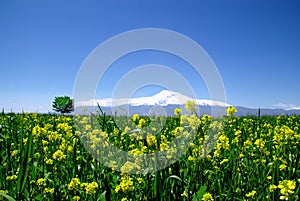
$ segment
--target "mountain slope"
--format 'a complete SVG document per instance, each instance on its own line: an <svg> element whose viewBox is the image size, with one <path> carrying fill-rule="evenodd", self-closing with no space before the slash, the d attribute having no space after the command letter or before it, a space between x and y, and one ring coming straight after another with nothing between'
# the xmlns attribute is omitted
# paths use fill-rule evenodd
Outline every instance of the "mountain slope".
<svg viewBox="0 0 300 201"><path fill-rule="evenodd" d="M184 106L187 101L193 100L193 99L180 93L166 90L162 90L162 91L152 96L147 97L131 98L121 98L115 99L109 98L97 100L91 100L87 101L75 102L75 113L80 114L88 114L96 111L98 102L102 109L106 111L107 114L112 115L125 115L130 116L134 114L147 115L166 115L170 116L174 115L174 108L181 108L184 114L186 111ZM222 102L203 99L194 99L195 102L199 109L197 113L200 115L208 114L214 116L222 116L226 115L226 108L231 105ZM260 111L261 115L300 115L300 110L269 109L261 109ZM246 108L247 107L236 106L238 111L235 115L239 116L258 115L258 109Z"/></svg>
<svg viewBox="0 0 300 201"><path fill-rule="evenodd" d="M153 96L146 97L132 98L118 98L114 99L110 98L95 100L84 101L78 102L75 103L75 106L96 106L98 102L98 104L103 107L113 107L125 105L136 106L143 106L141 105L147 106L160 105L158 106L177 105L184 105L188 101L193 100L193 99L180 93L167 90L162 90L162 91L158 93ZM218 106L225 107L229 106L229 105L223 102L203 99L196 99L194 100L197 105L206 106Z"/></svg>

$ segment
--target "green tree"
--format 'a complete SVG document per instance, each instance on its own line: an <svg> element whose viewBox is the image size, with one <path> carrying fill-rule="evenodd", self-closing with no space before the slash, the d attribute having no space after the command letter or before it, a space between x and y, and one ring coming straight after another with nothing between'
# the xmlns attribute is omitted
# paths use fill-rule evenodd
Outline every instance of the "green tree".
<svg viewBox="0 0 300 201"><path fill-rule="evenodd" d="M55 98L52 104L52 107L54 111L59 112L63 114L72 112L73 110L73 101L70 97L66 96L62 96L60 97L55 97Z"/></svg>

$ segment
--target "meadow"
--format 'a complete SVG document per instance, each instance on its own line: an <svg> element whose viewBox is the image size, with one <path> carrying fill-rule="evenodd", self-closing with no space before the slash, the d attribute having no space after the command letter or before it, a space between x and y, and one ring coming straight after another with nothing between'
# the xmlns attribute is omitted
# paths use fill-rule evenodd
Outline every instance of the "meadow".
<svg viewBox="0 0 300 201"><path fill-rule="evenodd" d="M29 113L17 114L0 112L0 200L152 200L238 200L298 200L300 188L300 116L258 116L236 117L234 108L229 107L227 116L220 120L206 115L199 117L193 114L184 116L178 108L173 117L166 117L158 120L153 117L141 117L137 115L130 117L123 117L122 121L116 122L115 117L107 116L103 112L92 117ZM141 161L140 157L157 151L165 151L164 157L152 159L154 164L158 163L165 168L157 169L149 168ZM119 153L105 150L109 143L128 153L132 158L120 158ZM171 147L186 150L185 154L179 155L176 149L170 149L170 145L177 138L180 142ZM151 122L155 122L159 125L151 126ZM120 122L125 122L123 127Z"/></svg>

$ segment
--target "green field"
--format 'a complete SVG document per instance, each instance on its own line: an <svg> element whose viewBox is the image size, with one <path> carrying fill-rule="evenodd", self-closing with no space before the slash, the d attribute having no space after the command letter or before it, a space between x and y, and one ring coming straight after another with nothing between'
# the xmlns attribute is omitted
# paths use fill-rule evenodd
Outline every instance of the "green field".
<svg viewBox="0 0 300 201"><path fill-rule="evenodd" d="M122 129L113 117L108 117L102 114L93 118L45 114L24 113L24 114L0 113L0 200L10 199L7 195L17 200L167 200L297 200L300 189L300 117L294 116L288 116L236 117L232 114L221 121L208 116L198 117L194 115L181 115L179 110L174 117L168 117L159 120L165 122L160 130L153 126L147 130L148 124L155 121L154 117L124 117L122 121L131 126ZM156 159L158 163L167 163L175 159L177 151L166 149L175 138L182 139L187 147L187 151L169 166L157 171L150 169L146 173L137 159L140 155L166 150L168 154L164 158ZM109 158L116 153L102 153L100 148L107 145L107 140L120 149L132 154L133 158L115 161L109 161L110 168L96 160L89 152L94 150L98 157ZM210 149L206 149L209 137L217 140ZM146 132L144 137L133 136L145 128ZM213 130L215 122L222 123L222 128ZM192 132L194 137L189 141L184 139ZM128 135L128 131L132 131L133 135ZM88 152L84 144L90 148Z"/></svg>

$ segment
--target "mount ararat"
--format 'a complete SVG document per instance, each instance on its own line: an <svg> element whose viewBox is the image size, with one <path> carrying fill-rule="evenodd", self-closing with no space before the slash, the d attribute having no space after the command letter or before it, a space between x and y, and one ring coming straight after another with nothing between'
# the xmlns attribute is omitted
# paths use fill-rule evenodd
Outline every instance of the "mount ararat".
<svg viewBox="0 0 300 201"><path fill-rule="evenodd" d="M80 114L88 114L92 112L95 112L99 105L108 115L123 115L130 116L137 113L137 114L145 116L153 115L157 116L166 115L174 116L174 109L178 108L182 109L183 113L187 112L184 107L187 101L191 101L193 100L198 108L197 114L202 115L206 114L214 116L221 116L225 115L226 109L231 105L224 102L204 99L194 99L192 98L177 92L166 90L162 90L162 91L152 96L135 98L109 98L94 100L75 102L75 113ZM263 108L259 110L261 115L300 115L300 110L268 109ZM238 111L235 115L240 116L258 115L258 108L256 109L248 108L240 106L235 106Z"/></svg>

